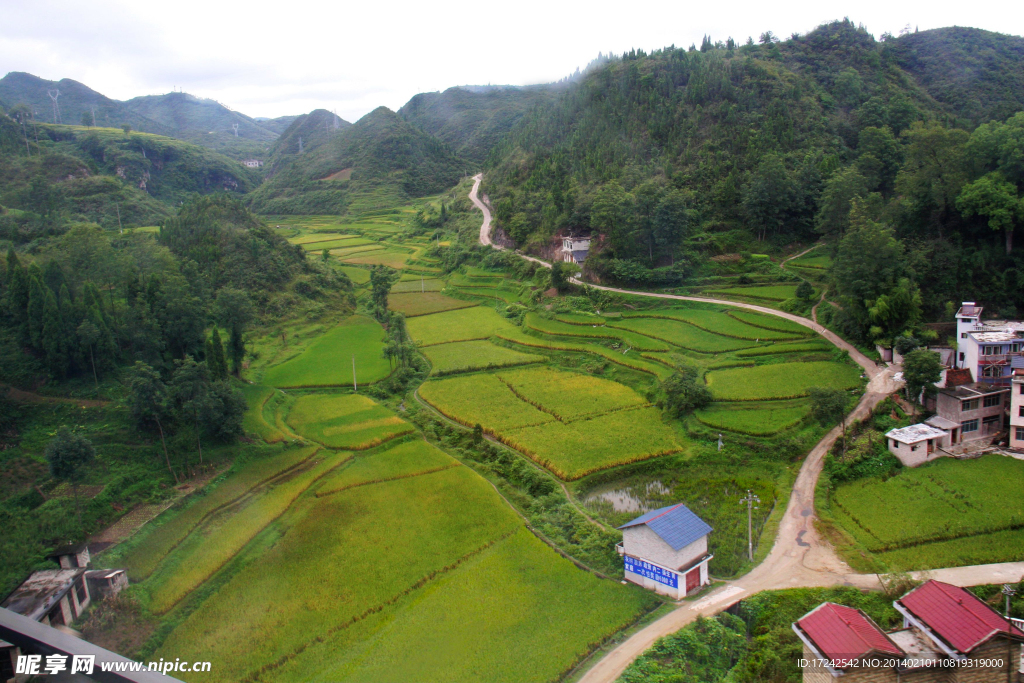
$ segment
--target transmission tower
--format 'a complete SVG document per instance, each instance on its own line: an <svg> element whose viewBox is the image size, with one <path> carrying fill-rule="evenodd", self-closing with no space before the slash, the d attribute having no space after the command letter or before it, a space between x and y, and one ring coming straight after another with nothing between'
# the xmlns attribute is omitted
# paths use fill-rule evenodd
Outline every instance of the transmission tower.
<svg viewBox="0 0 1024 683"><path fill-rule="evenodd" d="M48 96L51 98L53 107L53 120L54 124L61 123L58 100L60 93L59 89L47 91Z"/></svg>
<svg viewBox="0 0 1024 683"><path fill-rule="evenodd" d="M340 118L337 116L336 109L333 111L334 115L333 127L336 132L340 127Z"/></svg>
<svg viewBox="0 0 1024 683"><path fill-rule="evenodd" d="M237 139L238 134L239 124L238 123L234 123L233 122L232 127L234 131L234 135Z"/></svg>
<svg viewBox="0 0 1024 683"><path fill-rule="evenodd" d="M302 138L300 135L298 142L298 153L301 154L303 153L303 145Z"/></svg>

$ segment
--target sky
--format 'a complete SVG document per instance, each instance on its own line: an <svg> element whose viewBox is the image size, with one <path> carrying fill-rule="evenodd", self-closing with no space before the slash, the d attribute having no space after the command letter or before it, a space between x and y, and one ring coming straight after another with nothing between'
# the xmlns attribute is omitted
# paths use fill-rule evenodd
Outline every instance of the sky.
<svg viewBox="0 0 1024 683"><path fill-rule="evenodd" d="M219 0L94 0L88 3L57 0L0 0L0 73L26 71L47 79L72 78L116 100L180 90L218 101L250 116L277 117L326 107L352 122L380 105L396 110L415 94L468 84L535 84L562 79L602 53L698 44L705 33L716 41L731 37L741 42L769 30L781 37L808 32L823 22L848 17L876 35L959 25L1024 36L1024 4L1016 0L992 0L982 3L895 0L754 2L695 2L683 0L633 2L530 0L515 2L353 2L346 0L261 3L230 3Z"/></svg>

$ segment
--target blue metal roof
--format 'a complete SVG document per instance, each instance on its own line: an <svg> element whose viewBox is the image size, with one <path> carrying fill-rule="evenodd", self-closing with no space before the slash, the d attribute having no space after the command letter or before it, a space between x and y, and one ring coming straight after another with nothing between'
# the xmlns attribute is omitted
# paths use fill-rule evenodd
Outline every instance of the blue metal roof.
<svg viewBox="0 0 1024 683"><path fill-rule="evenodd" d="M682 503L674 505L663 507L644 514L618 528L622 529L645 524L676 551L681 549L713 531L711 527Z"/></svg>

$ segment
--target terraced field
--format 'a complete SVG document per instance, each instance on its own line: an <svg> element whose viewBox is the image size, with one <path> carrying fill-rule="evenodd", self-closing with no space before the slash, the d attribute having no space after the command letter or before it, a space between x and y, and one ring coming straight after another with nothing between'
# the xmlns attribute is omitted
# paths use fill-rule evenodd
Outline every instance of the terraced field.
<svg viewBox="0 0 1024 683"><path fill-rule="evenodd" d="M410 318L445 311L471 307L477 305L472 302L463 301L446 296L437 291L420 292L414 291L398 293L392 293L389 298L389 310L400 312Z"/></svg>
<svg viewBox="0 0 1024 683"><path fill-rule="evenodd" d="M263 382L268 385L282 388L344 386L350 385L353 380L353 357L355 358L356 378L360 384L371 383L387 377L391 370L387 360L382 357L384 331L376 321L362 316L353 316L310 343L306 349L296 356L267 369L263 377Z"/></svg>
<svg viewBox="0 0 1024 683"><path fill-rule="evenodd" d="M521 352L499 346L485 340L454 342L426 347L422 351L432 365L431 376L440 376L475 370L492 369L534 363L546 362L547 358L541 355Z"/></svg>
<svg viewBox="0 0 1024 683"><path fill-rule="evenodd" d="M514 326L491 309L477 306L476 307L419 317L409 320L407 324L408 331L413 340L421 347L450 342L486 339L499 332L513 330Z"/></svg>
<svg viewBox="0 0 1024 683"><path fill-rule="evenodd" d="M370 448L402 435L414 432L414 427L368 397L354 394L312 394L297 397L288 414L287 423L298 433L307 438L330 448L353 450L362 450Z"/></svg>
<svg viewBox="0 0 1024 683"><path fill-rule="evenodd" d="M805 399L795 401L745 402L738 405L718 402L709 407L696 412L694 416L700 422L710 427L755 436L770 436L797 424L809 414L809 404Z"/></svg>
<svg viewBox="0 0 1024 683"><path fill-rule="evenodd" d="M789 284L766 285L762 286L752 285L744 285L726 288L710 288L703 290L706 295L720 297L759 300L770 304L777 303L796 297L797 283Z"/></svg>
<svg viewBox="0 0 1024 683"><path fill-rule="evenodd" d="M589 326L577 324L573 324L545 318L533 313L528 313L524 320L524 326L542 333L556 336L614 340L641 351L666 351L670 348L663 342L655 338L641 334L635 334L621 327L603 326Z"/></svg>
<svg viewBox="0 0 1024 683"><path fill-rule="evenodd" d="M706 381L716 400L733 401L745 401L793 398L807 395L808 388L816 386L843 389L854 389L862 385L859 368L837 362L817 361L802 363L781 363L751 367L732 368L712 371L706 374Z"/></svg>
<svg viewBox="0 0 1024 683"><path fill-rule="evenodd" d="M667 342L684 349L706 353L722 353L756 346L756 341L722 336L702 329L691 324L677 320L658 318L631 318L607 323L609 327L628 330ZM660 349L649 349L655 351Z"/></svg>
<svg viewBox="0 0 1024 683"><path fill-rule="evenodd" d="M783 330L767 327L772 321L770 316L755 314L758 326L752 325L739 318L722 311L695 309L666 309L647 313L628 313L623 316L631 321L638 319L669 319L682 321L713 334L745 340L791 340L812 335L806 328L794 330Z"/></svg>

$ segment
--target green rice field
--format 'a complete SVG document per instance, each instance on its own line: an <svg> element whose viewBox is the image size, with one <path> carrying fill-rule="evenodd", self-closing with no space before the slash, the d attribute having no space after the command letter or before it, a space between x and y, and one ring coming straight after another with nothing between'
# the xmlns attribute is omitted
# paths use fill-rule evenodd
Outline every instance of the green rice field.
<svg viewBox="0 0 1024 683"><path fill-rule="evenodd" d="M624 329L601 326L593 327L547 319L533 313L528 313L524 320L524 326L539 332L550 335L586 338L618 340L627 345L642 351L666 351L670 348L661 341L642 334L635 334Z"/></svg>
<svg viewBox="0 0 1024 683"><path fill-rule="evenodd" d="M841 484L832 495L832 511L835 518L857 541L892 567L899 569L920 569L976 563L980 557L989 562L1020 560L1020 545L999 545L996 539L1020 538L1024 520L1024 462L994 453L972 460L939 459L912 469L904 469L888 479L874 477Z"/></svg>
<svg viewBox="0 0 1024 683"><path fill-rule="evenodd" d="M517 398L502 381L492 374L474 374L424 382L419 389L419 396L442 414L468 427L480 424L488 433L496 434L515 428L552 422L556 418Z"/></svg>
<svg viewBox="0 0 1024 683"><path fill-rule="evenodd" d="M287 422L295 431L305 437L331 448L361 450L373 447L396 437L415 431L414 427L368 397L355 394L311 394L297 397L287 416Z"/></svg>
<svg viewBox="0 0 1024 683"><path fill-rule="evenodd" d="M316 496L330 495L354 487L422 474L437 472L460 464L454 459L420 438L393 446L385 450L379 450L358 457L324 477Z"/></svg>
<svg viewBox="0 0 1024 683"><path fill-rule="evenodd" d="M746 340L790 340L808 336L811 332L805 329L798 331L782 331L753 326L724 312L698 309L667 309L644 313L628 314L624 317L631 321L641 318L665 318L682 321L714 334ZM769 316L758 316L764 319L770 320Z"/></svg>
<svg viewBox="0 0 1024 683"><path fill-rule="evenodd" d="M808 328L796 322L776 316L767 315L740 308L732 307L725 311L726 315L752 326L769 330L792 333L798 336L813 336L813 332Z"/></svg>
<svg viewBox="0 0 1024 683"><path fill-rule="evenodd" d="M755 341L725 337L702 329L691 324L675 320L656 318L632 318L607 323L611 327L632 331L665 341L685 349L706 353L721 353L755 346Z"/></svg>
<svg viewBox="0 0 1024 683"><path fill-rule="evenodd" d="M798 285L794 284L785 284L758 286L741 286L725 288L705 289L704 293L710 296L736 297L746 299L762 300L768 302L777 303L796 297L796 289Z"/></svg>
<svg viewBox="0 0 1024 683"><path fill-rule="evenodd" d="M816 386L843 389L854 389L862 385L861 368L841 363L826 361L816 361L803 363L780 363L750 367L730 368L708 372L705 379L716 400L735 401L793 398L807 395L808 388Z"/></svg>
<svg viewBox="0 0 1024 683"><path fill-rule="evenodd" d="M429 291L425 292L413 291L402 293L392 293L389 297L389 308L394 311L401 312L408 318L475 306L475 303L455 299L444 295L437 291Z"/></svg>
<svg viewBox="0 0 1024 683"><path fill-rule="evenodd" d="M519 398L552 414L559 420L568 422L590 415L646 405L646 400L629 387L616 382L583 374L566 372L547 367L537 367L525 369L498 372L496 376L510 388Z"/></svg>
<svg viewBox="0 0 1024 683"><path fill-rule="evenodd" d="M541 355L520 352L496 345L486 340L471 341L440 344L424 348L423 352L432 365L431 376L438 376L476 370L500 368L533 363L545 362L547 358Z"/></svg>
<svg viewBox="0 0 1024 683"><path fill-rule="evenodd" d="M486 339L502 331L515 329L513 325L490 308L475 306L475 307L422 316L409 320L407 324L408 331L413 340L421 347L450 342Z"/></svg>
<svg viewBox="0 0 1024 683"><path fill-rule="evenodd" d="M376 321L362 316L353 316L314 340L299 355L266 369L262 383L281 388L299 387L336 386L350 385L353 380L353 356L355 359L356 378L360 384L371 383L387 377L391 371L388 361L382 357L384 331Z"/></svg>
<svg viewBox="0 0 1024 683"><path fill-rule="evenodd" d="M819 352L826 353L835 351L835 347L824 341L810 341L806 342L780 343L762 347L738 351L735 355L739 358L753 358L761 356L765 356L794 353L810 353Z"/></svg>
<svg viewBox="0 0 1024 683"><path fill-rule="evenodd" d="M445 285L444 281L434 278L422 278L416 277L415 279L399 281L392 287L391 292L393 294L412 292L418 293L423 292L437 292L442 290Z"/></svg>
<svg viewBox="0 0 1024 683"><path fill-rule="evenodd" d="M247 405L247 409L243 419L243 428L246 433L253 434L269 443L274 443L284 440L286 436L265 416L265 405L277 390L272 387L246 383L237 383L245 397Z"/></svg>
<svg viewBox="0 0 1024 683"><path fill-rule="evenodd" d="M354 284L359 285L369 283L370 273L369 269L363 268L358 268L350 266L340 266L338 269L346 274L351 279Z"/></svg>
<svg viewBox="0 0 1024 683"><path fill-rule="evenodd" d="M806 400L759 402L732 404L717 402L706 408L695 412L694 417L700 422L710 427L755 436L771 436L801 422L809 413L809 405Z"/></svg>

